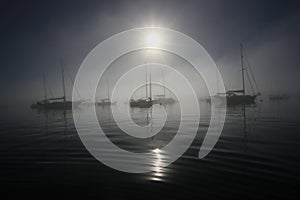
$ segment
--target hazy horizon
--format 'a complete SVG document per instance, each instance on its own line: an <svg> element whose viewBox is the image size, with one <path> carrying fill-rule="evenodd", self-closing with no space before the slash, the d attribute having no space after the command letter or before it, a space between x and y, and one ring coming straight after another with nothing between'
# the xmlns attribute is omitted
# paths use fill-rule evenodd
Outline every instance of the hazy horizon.
<svg viewBox="0 0 300 200"><path fill-rule="evenodd" d="M114 1L93 1L74 4L70 1L55 1L47 2L31 1L21 2L7 1L1 5L1 25L2 29L1 46L1 102L6 105L39 100L43 98L42 73L46 74L47 84L54 96L62 96L60 66L61 58L66 69L67 97L71 96L72 85L69 76L74 79L82 61L93 48L102 41L115 34L129 29L148 26L165 27L179 31L195 39L207 50L218 66L225 83L227 89L237 89L241 88L240 48L240 43L244 44L247 61L251 64L255 78L263 95L267 95L277 91L277 82L279 82L281 92L293 95L299 95L298 85L300 72L298 54L300 11L296 1L285 2L281 1L180 1Z"/></svg>

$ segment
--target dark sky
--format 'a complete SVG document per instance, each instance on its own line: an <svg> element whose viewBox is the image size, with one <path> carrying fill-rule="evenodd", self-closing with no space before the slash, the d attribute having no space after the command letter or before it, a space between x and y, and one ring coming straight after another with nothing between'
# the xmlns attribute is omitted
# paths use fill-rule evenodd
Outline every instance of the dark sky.
<svg viewBox="0 0 300 200"><path fill-rule="evenodd" d="M147 26L157 26L171 28L189 35L203 45L218 65L228 88L237 88L240 80L238 76L240 72L239 63L239 43L244 43L246 54L262 92L269 93L275 89L276 82L279 81L281 89L289 93L299 93L299 88L300 63L299 58L300 36L300 4L295 1L252 0L244 1L237 0L183 1L83 1L1 1L0 5L1 41L0 49L1 53L1 87L2 102L13 102L23 100L35 100L42 97L41 78L42 73L46 74L51 89L54 94L60 94L60 59L62 58L67 71L74 77L81 63L87 54L100 42L112 35L128 29ZM68 89L70 95L71 91L70 85Z"/></svg>

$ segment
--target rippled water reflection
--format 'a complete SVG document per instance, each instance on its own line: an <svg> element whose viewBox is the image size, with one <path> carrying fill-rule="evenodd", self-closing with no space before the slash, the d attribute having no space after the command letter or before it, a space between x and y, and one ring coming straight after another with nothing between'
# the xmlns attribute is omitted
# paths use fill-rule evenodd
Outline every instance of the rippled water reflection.
<svg viewBox="0 0 300 200"><path fill-rule="evenodd" d="M1 188L14 189L30 191L50 189L59 191L63 190L72 195L76 191L85 195L85 191L89 191L89 195L104 193L120 197L137 193L150 197L164 195L170 198L191 195L198 198L231 196L243 198L264 198L272 196L274 198L287 198L298 194L298 190L300 170L299 139L300 127L298 114L300 110L296 98L282 103L263 102L253 107L246 107L246 123L244 123L244 113L242 107L229 108L224 129L219 141L211 153L201 161L198 157L198 152L207 129L210 116L209 104L201 103L201 120L197 137L190 148L182 157L166 168L162 167L167 158L167 153L159 149L171 140L178 127L178 112L174 112L177 108L168 107L172 117L168 119L161 134L150 138L133 140L128 135L121 133L116 125L112 120L112 116L108 107L97 107L99 121L103 126L110 140L121 148L134 152L153 152L153 158L146 165L150 167L153 172L142 174L130 174L116 171L100 163L90 155L81 142L77 134L70 111L41 111L31 110L27 108L19 109L15 116L2 115L1 119L0 134L0 164ZM137 109L131 112L133 120L140 125L147 125L150 116L152 120L160 116L150 115L149 110ZM113 159L123 159L108 148L106 152ZM84 106L75 112L89 112L89 106ZM156 107L151 111L155 112ZM92 128L87 126L82 128Z"/></svg>

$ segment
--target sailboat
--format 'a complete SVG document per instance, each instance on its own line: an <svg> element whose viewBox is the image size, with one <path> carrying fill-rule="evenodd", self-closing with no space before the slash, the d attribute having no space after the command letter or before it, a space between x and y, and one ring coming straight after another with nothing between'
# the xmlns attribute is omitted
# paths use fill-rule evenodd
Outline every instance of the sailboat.
<svg viewBox="0 0 300 200"><path fill-rule="evenodd" d="M145 92L146 94L144 98L136 99L138 100L131 99L129 103L131 108L132 107L147 108L152 107L153 103L152 96L152 88L151 77L151 73L150 76L150 84L149 82L150 90L150 94L148 97L148 93L147 76L147 66L145 66L145 70L146 84L146 90Z"/></svg>
<svg viewBox="0 0 300 200"><path fill-rule="evenodd" d="M36 109L72 109L72 106L76 107L82 102L80 101L74 101L76 102L68 101L66 99L65 80L64 77L64 70L63 65L61 65L62 79L63 96L61 97L52 98L48 98L47 94L46 79L44 74L43 77L43 82L45 95L45 99L37 102L31 105L31 108Z"/></svg>
<svg viewBox="0 0 300 200"><path fill-rule="evenodd" d="M165 82L164 75L163 71L162 70L163 86L163 94L161 95L155 95L156 98L153 100L153 104L171 104L175 103L175 100L173 98L169 97L167 99L166 94Z"/></svg>
<svg viewBox="0 0 300 200"><path fill-rule="evenodd" d="M115 102L111 102L110 98L110 94L109 83L107 79L107 88L108 86L107 91L107 98L100 99L100 101L95 104L101 106L110 105L114 105L117 103Z"/></svg>
<svg viewBox="0 0 300 200"><path fill-rule="evenodd" d="M225 94L227 105L243 105L255 104L255 98L256 100L257 96L260 96L260 93L258 91L257 93L252 95L248 94L246 94L245 87L245 76L244 71L246 70L244 66L243 44L240 45L241 59L242 77L242 89L240 90L230 90L225 93L219 93L213 97L219 97L223 98ZM253 87L251 83L251 81L249 77L248 76L251 87ZM253 77L252 77L253 79L255 78Z"/></svg>
<svg viewBox="0 0 300 200"><path fill-rule="evenodd" d="M285 100L289 99L289 96L286 94L281 94L279 91L279 83L277 80L277 94L271 94L269 97L270 100L273 101L278 101Z"/></svg>

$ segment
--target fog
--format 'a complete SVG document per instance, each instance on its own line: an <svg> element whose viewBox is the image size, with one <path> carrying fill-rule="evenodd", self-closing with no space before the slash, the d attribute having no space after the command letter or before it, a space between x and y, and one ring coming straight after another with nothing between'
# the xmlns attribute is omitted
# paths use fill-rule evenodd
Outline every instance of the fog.
<svg viewBox="0 0 300 200"><path fill-rule="evenodd" d="M47 86L54 96L62 96L60 66L61 58L66 71L67 97L71 97L72 87L72 82L69 76L74 79L77 71L87 54L99 43L114 34L133 28L149 26L165 27L179 31L193 38L203 46L215 61L221 72L227 89L240 89L241 85L240 51L239 47L240 43L244 43L246 59L251 65L259 87L264 96L276 90L276 83L279 82L281 90L292 95L299 95L299 66L298 49L300 30L299 26L300 14L297 1L286 3L282 1L165 1L93 1L77 3L70 1L53 1L48 3L36 1L27 1L22 3L8 2L4 3L1 8L1 64L1 99L2 105L31 102L43 98L42 74L45 73L47 80Z"/></svg>

